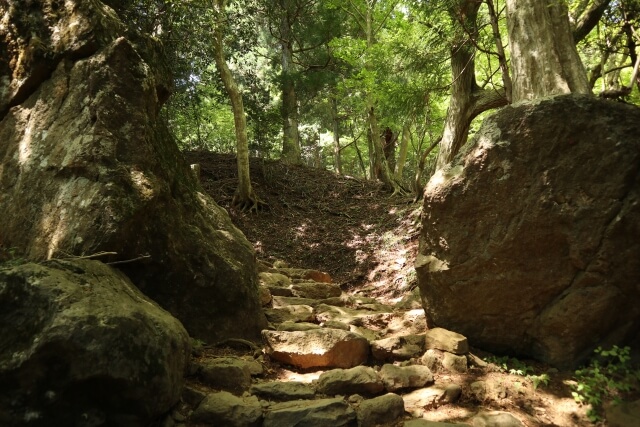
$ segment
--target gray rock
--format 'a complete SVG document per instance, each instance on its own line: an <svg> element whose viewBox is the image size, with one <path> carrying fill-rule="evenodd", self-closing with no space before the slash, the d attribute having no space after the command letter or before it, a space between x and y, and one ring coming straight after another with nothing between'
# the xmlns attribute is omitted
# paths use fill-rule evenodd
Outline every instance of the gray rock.
<svg viewBox="0 0 640 427"><path fill-rule="evenodd" d="M260 302L263 307L269 305L272 301L272 295L268 287L263 286L259 286L258 289L259 294Z"/></svg>
<svg viewBox="0 0 640 427"><path fill-rule="evenodd" d="M279 401L303 399L309 399L313 398L315 394L315 390L308 384L300 382L284 381L272 381L269 382L253 384L250 390L251 394L256 395L264 399Z"/></svg>
<svg viewBox="0 0 640 427"><path fill-rule="evenodd" d="M316 388L318 392L328 395L370 394L376 394L382 392L384 389L382 382L373 368L364 366L358 366L350 369L335 369L322 373L318 379L316 384Z"/></svg>
<svg viewBox="0 0 640 427"><path fill-rule="evenodd" d="M184 376L190 356L190 339L180 322L139 292L123 274L97 261L80 260L70 261L56 260L39 264L28 264L0 269L0 425L23 425L26 412L35 420L46 421L46 425L77 425L86 413L98 423L118 425L145 425L169 410L180 398Z"/></svg>
<svg viewBox="0 0 640 427"><path fill-rule="evenodd" d="M422 417L426 408L435 407L448 403L455 403L459 397L458 391L461 392L461 388L454 384L437 384L427 388L417 389L403 395L406 411L417 417Z"/></svg>
<svg viewBox="0 0 640 427"><path fill-rule="evenodd" d="M442 360L444 357L444 352L440 350L432 349L428 349L421 358L420 362L434 372L439 372L442 368Z"/></svg>
<svg viewBox="0 0 640 427"><path fill-rule="evenodd" d="M424 351L424 335L405 335L407 336L391 337L375 341L371 343L371 348L372 354L375 359L383 361L394 360L407 360L415 357L419 357Z"/></svg>
<svg viewBox="0 0 640 427"><path fill-rule="evenodd" d="M359 405L356 411L357 415L358 427L374 427L381 424L391 423L395 422L404 415L404 401L398 394L389 393L384 395L367 400L362 401Z"/></svg>
<svg viewBox="0 0 640 427"><path fill-rule="evenodd" d="M259 280L261 285L268 287L281 288L289 288L292 284L291 279L287 276L280 273L274 272L262 272L258 274Z"/></svg>
<svg viewBox="0 0 640 427"><path fill-rule="evenodd" d="M313 329L320 329L321 326L313 323L305 322L296 322L289 320L283 322L278 325L277 330L282 331L307 331Z"/></svg>
<svg viewBox="0 0 640 427"><path fill-rule="evenodd" d="M360 365L367 360L369 353L369 342L361 336L345 331L333 329L314 329L316 330L290 332L282 331L263 331L263 339L265 343L265 353L274 360L301 368L323 367L348 368Z"/></svg>
<svg viewBox="0 0 640 427"><path fill-rule="evenodd" d="M265 415L264 420L263 427L325 427L329 426L334 427L351 426L356 419L356 413L343 399L338 398L288 402L272 405Z"/></svg>
<svg viewBox="0 0 640 427"><path fill-rule="evenodd" d="M270 323L279 324L286 322L309 322L314 320L313 311L313 307L306 305L292 305L288 306L281 306L274 308L265 309L264 312ZM279 297L273 297L277 299Z"/></svg>
<svg viewBox="0 0 640 427"><path fill-rule="evenodd" d="M339 321L331 320L326 322L321 325L326 328L339 329L349 331L351 326L347 324Z"/></svg>
<svg viewBox="0 0 640 427"><path fill-rule="evenodd" d="M328 321L337 321L356 326L365 326L369 324L375 325L379 328L387 323L392 314L391 310L387 311L375 312L368 310L362 310L345 307L337 307L325 304L318 304L315 308L315 316L318 322L324 323Z"/></svg>
<svg viewBox="0 0 640 427"><path fill-rule="evenodd" d="M220 357L222 358L207 359L203 362L199 363L198 375L203 381L206 384L212 388L219 389L239 394L249 389L251 385L251 371L248 362L239 358L233 357Z"/></svg>
<svg viewBox="0 0 640 427"><path fill-rule="evenodd" d="M276 297L294 297L293 291L289 288L280 287L274 286L268 286L268 288L272 296Z"/></svg>
<svg viewBox="0 0 640 427"><path fill-rule="evenodd" d="M457 402L460 398L462 394L462 387L456 384L448 384L445 388L444 397L440 400L445 403L453 403Z"/></svg>
<svg viewBox="0 0 640 427"><path fill-rule="evenodd" d="M468 363L466 355L458 355L447 352L444 352L442 362L442 367L450 372L461 373L466 373L468 369Z"/></svg>
<svg viewBox="0 0 640 427"><path fill-rule="evenodd" d="M314 307L318 305L320 301L310 298L303 298L292 296L293 297L279 296L273 296L273 308L285 308L291 306L309 306Z"/></svg>
<svg viewBox="0 0 640 427"><path fill-rule="evenodd" d="M463 355L469 352L469 348L467 338L460 334L441 328L432 328L425 332L425 349L436 349L459 355Z"/></svg>
<svg viewBox="0 0 640 427"><path fill-rule="evenodd" d="M619 404L612 404L605 407L606 420L609 427L635 427L640 426L640 399L633 402L622 402Z"/></svg>
<svg viewBox="0 0 640 427"><path fill-rule="evenodd" d="M259 426L262 419L262 408L257 397L253 396L243 397L238 397L224 391L209 394L194 411L190 418L191 421L197 423L206 423L210 425L234 427L255 427Z"/></svg>
<svg viewBox="0 0 640 427"><path fill-rule="evenodd" d="M469 387L471 396L473 397L475 401L484 402L487 397L487 385L485 381L476 381L471 383Z"/></svg>
<svg viewBox="0 0 640 427"><path fill-rule="evenodd" d="M229 337L256 339L266 324L258 295L255 255L252 245L232 223L228 213L202 192L159 113L174 85L162 44L155 38L133 33L104 2L69 0L61 7L53 7L47 2L35 2L31 8L3 9L4 24L0 28L0 40L14 40L0 60L3 78L0 84L0 131L2 171L0 204L2 244L31 259L47 259L106 252L118 254L101 257L105 261L132 261L118 266L143 293L179 319L191 335L211 343ZM25 52L37 52L25 60Z"/></svg>
<svg viewBox="0 0 640 427"><path fill-rule="evenodd" d="M471 419L473 427L523 427L524 425L521 421L511 414L506 412L494 411L489 412L482 412L475 416Z"/></svg>
<svg viewBox="0 0 640 427"><path fill-rule="evenodd" d="M379 375L387 391L392 392L404 389L413 388L421 388L433 383L434 379L431 371L428 367L420 365L414 365L403 367L397 366L390 364L385 364L381 369Z"/></svg>
<svg viewBox="0 0 640 427"><path fill-rule="evenodd" d="M561 368L574 368L591 355L594 348L603 343L620 344L636 335L640 324L638 273L640 269L640 187L637 171L640 160L640 108L599 99L589 95L562 95L505 107L485 120L476 136L464 148L454 162L435 174L425 189L423 225L416 269L429 327L439 326L462 333L476 346L492 352L511 352L534 358Z"/></svg>
<svg viewBox="0 0 640 427"><path fill-rule="evenodd" d="M415 419L409 420L404 422L403 427L468 427L468 424L462 424L442 422L430 421L423 419Z"/></svg>

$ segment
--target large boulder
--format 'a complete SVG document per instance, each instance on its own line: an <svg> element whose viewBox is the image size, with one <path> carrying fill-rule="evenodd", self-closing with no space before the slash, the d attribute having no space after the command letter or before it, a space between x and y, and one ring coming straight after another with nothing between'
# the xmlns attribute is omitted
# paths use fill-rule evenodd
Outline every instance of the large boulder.
<svg viewBox="0 0 640 427"><path fill-rule="evenodd" d="M121 273L97 261L57 261L0 268L0 426L103 425L139 426L147 425L169 410L180 398L184 376L190 356L189 336L179 321L148 299Z"/></svg>
<svg viewBox="0 0 640 427"><path fill-rule="evenodd" d="M161 45L155 40L129 31L111 8L96 0L46 0L23 7L16 5L0 8L0 49L8 54L0 57L0 129L0 208L3 215L0 225L0 247L13 248L28 259L49 259L62 256L104 253L103 261L116 262L140 289L181 320L192 335L210 342L230 336L256 338L267 323L260 308L254 250L239 230L233 226L227 213L202 192L158 114L171 89L171 79L164 62Z"/></svg>
<svg viewBox="0 0 640 427"><path fill-rule="evenodd" d="M433 176L425 190L423 228L416 266L428 327L439 326L464 334L472 345L496 352L507 352L532 357L562 367L574 366L590 354L595 346L622 342L639 329L640 315L638 278L640 274L640 110L634 106L582 96L565 95L507 107L485 120L479 132L453 163Z"/></svg>

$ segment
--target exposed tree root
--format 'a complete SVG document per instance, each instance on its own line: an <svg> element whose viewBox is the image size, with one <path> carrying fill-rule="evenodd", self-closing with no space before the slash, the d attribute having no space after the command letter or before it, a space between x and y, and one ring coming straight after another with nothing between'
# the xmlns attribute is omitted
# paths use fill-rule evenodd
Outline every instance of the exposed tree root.
<svg viewBox="0 0 640 427"><path fill-rule="evenodd" d="M260 211L267 210L269 206L259 198L256 194L252 192L252 193L247 196L242 196L238 193L235 194L232 200L231 205L233 208L244 212L258 213Z"/></svg>
<svg viewBox="0 0 640 427"><path fill-rule="evenodd" d="M229 338L224 340L223 340L206 347L212 348L219 347L230 347L235 348L244 346L249 347L253 354L254 358L260 356L262 352L262 348L250 341L244 339L236 338Z"/></svg>

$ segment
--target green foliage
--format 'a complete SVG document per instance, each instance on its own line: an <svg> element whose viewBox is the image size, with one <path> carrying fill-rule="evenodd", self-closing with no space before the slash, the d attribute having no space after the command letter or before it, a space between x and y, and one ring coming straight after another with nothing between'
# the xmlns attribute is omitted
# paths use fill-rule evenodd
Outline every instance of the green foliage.
<svg viewBox="0 0 640 427"><path fill-rule="evenodd" d="M550 377L547 373L535 374L535 369L531 366L523 362L518 359L506 356L500 357L493 356L485 358L486 362L496 365L499 371L501 372L524 377L531 381L535 390L541 385L547 386L550 381Z"/></svg>
<svg viewBox="0 0 640 427"><path fill-rule="evenodd" d="M587 367L576 371L576 382L572 395L577 403L589 405L588 416L592 422L600 422L603 402L610 400L619 403L625 393L638 389L640 378L640 369L631 365L630 347L622 347L614 346L609 350L603 350L601 346L594 350L596 356Z"/></svg>
<svg viewBox="0 0 640 427"><path fill-rule="evenodd" d="M0 245L0 266L5 267L11 267L23 264L28 261L19 253L17 248L13 247L9 248L6 248Z"/></svg>

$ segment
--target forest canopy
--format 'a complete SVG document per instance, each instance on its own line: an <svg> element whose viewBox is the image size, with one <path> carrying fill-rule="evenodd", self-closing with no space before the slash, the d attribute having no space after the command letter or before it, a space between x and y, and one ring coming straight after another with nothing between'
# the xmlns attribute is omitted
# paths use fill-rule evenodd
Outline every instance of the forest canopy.
<svg viewBox="0 0 640 427"><path fill-rule="evenodd" d="M639 105L640 99L637 76L640 0L576 0L536 2L529 0L446 0L442 1L360 0L228 0L143 0L131 1L112 0L108 2L133 28L162 40L171 64L175 82L174 94L163 111L182 150L205 150L223 153L238 153L238 113L246 117L246 155L328 169L337 173L366 178L377 178L394 191L418 190L435 168L449 162L479 126L479 120L493 109L527 97L557 93L547 88L527 87L526 80L544 82L544 76L556 73L543 53L555 49L580 55L568 72L567 92L585 92ZM233 107L233 98L221 75L218 54L222 57L242 99L242 110ZM560 31L546 38L545 23L537 20L541 14Z"/></svg>

